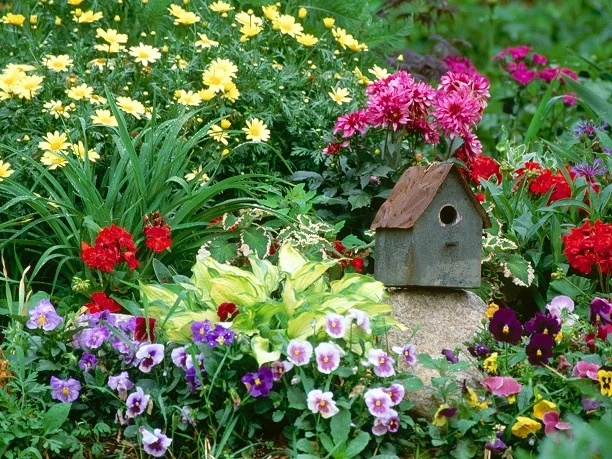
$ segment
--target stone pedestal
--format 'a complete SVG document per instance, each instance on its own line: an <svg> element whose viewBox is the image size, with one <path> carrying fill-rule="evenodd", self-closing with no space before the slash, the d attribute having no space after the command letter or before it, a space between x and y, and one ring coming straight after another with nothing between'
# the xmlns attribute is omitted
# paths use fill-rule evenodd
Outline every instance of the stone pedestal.
<svg viewBox="0 0 612 459"><path fill-rule="evenodd" d="M461 348L460 361L465 361L469 355L463 343L470 340L480 328L488 306L476 295L468 291L425 288L412 288L408 289L390 289L390 300L395 318L409 328L405 332L396 329L388 331L389 346L403 346L413 333L414 328L418 326L418 330L410 342L415 345L417 354L428 353L434 358L445 358L440 354L443 348L453 349ZM430 379L439 375L436 371L425 369L417 364L413 369L426 386L416 394L408 393L408 398L416 403L422 414L430 414L439 405L428 396L431 392ZM478 371L472 371L458 377L474 381L480 378Z"/></svg>

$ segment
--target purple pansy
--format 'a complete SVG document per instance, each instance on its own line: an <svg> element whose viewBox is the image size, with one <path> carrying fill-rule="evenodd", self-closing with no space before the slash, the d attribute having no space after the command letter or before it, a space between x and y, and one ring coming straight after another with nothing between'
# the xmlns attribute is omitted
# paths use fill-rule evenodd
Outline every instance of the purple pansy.
<svg viewBox="0 0 612 459"><path fill-rule="evenodd" d="M324 392L320 390L312 390L308 393L307 400L307 407L314 413L320 413L323 418L330 418L339 412L339 411L333 398L332 392Z"/></svg>
<svg viewBox="0 0 612 459"><path fill-rule="evenodd" d="M611 316L612 308L611 304L607 300L597 297L591 301L590 306L590 322L594 325L600 326L599 325L612 323Z"/></svg>
<svg viewBox="0 0 612 459"><path fill-rule="evenodd" d="M36 307L29 311L29 319L26 323L26 326L30 329L34 329L41 328L45 331L51 331L58 327L63 322L63 318L57 314L51 302L47 299L43 299L38 303Z"/></svg>
<svg viewBox="0 0 612 459"><path fill-rule="evenodd" d="M206 334L206 340L210 347L214 347L225 344L231 344L236 334L233 331L218 324L216 324L214 329L210 331Z"/></svg>
<svg viewBox="0 0 612 459"><path fill-rule="evenodd" d="M337 344L330 342L325 342L318 345L315 349L315 353L318 370L322 373L329 374L340 366L340 358L346 354Z"/></svg>
<svg viewBox="0 0 612 459"><path fill-rule="evenodd" d="M525 323L524 327L526 332L530 335L538 333L549 334L553 337L561 331L561 322L557 317L551 314L545 314L538 311L532 319Z"/></svg>
<svg viewBox="0 0 612 459"><path fill-rule="evenodd" d="M142 372L147 373L151 372L152 367L162 362L164 357L164 345L160 344L147 344L139 348L136 354L136 359L138 359L138 367Z"/></svg>
<svg viewBox="0 0 612 459"><path fill-rule="evenodd" d="M572 374L574 377L583 378L589 378L596 381L599 379L597 373L601 366L594 363L584 361L580 361L574 366Z"/></svg>
<svg viewBox="0 0 612 459"><path fill-rule="evenodd" d="M390 409L387 414L381 417L377 417L374 421L374 424L372 428L372 434L379 436L386 434L388 432L394 433L398 431L400 423L398 415L396 411Z"/></svg>
<svg viewBox="0 0 612 459"><path fill-rule="evenodd" d="M52 376L50 380L51 392L52 399L67 403L74 402L79 396L81 388L80 382L72 378L65 380L60 379L54 376Z"/></svg>
<svg viewBox="0 0 612 459"><path fill-rule="evenodd" d="M211 330L211 324L209 320L206 320L202 322L196 321L192 323L190 329L192 334L192 338L194 342L202 342L206 341L206 337L207 333Z"/></svg>
<svg viewBox="0 0 612 459"><path fill-rule="evenodd" d="M84 371L87 371L93 369L97 365L98 361L98 360L95 356L95 355L85 352L82 356L78 364L79 368Z"/></svg>
<svg viewBox="0 0 612 459"><path fill-rule="evenodd" d="M172 441L171 439L161 432L161 429L155 429L151 432L143 428L141 431L142 433L142 442L144 451L154 457L160 457L164 456Z"/></svg>
<svg viewBox="0 0 612 459"><path fill-rule="evenodd" d="M116 390L120 395L120 399L125 399L128 391L132 389L134 385L130 380L127 372L125 370L119 374L114 376L109 376L108 385L112 390Z"/></svg>
<svg viewBox="0 0 612 459"><path fill-rule="evenodd" d="M326 315L325 319L326 331L329 336L333 338L343 338L346 332L347 326L347 321L345 317L338 314L331 313Z"/></svg>
<svg viewBox="0 0 612 459"><path fill-rule="evenodd" d="M507 449L507 445L502 441L503 431L497 434L495 439L485 444L485 449L490 451L495 454L500 455Z"/></svg>
<svg viewBox="0 0 612 459"><path fill-rule="evenodd" d="M311 343L307 341L297 340L294 339L290 341L287 348L287 352L288 360L292 363L297 366L302 366L307 364L310 362L313 352L313 347Z"/></svg>
<svg viewBox="0 0 612 459"><path fill-rule="evenodd" d="M392 406L398 405L403 400L405 393L405 389L403 385L397 383L393 383L389 388L382 388L382 390L390 396L392 402Z"/></svg>
<svg viewBox="0 0 612 459"><path fill-rule="evenodd" d="M188 354L185 347L181 346L172 350L171 355L171 359L174 365L185 370L187 369L186 365L186 361L188 356Z"/></svg>
<svg viewBox="0 0 612 459"><path fill-rule="evenodd" d="M373 389L369 389L365 394L364 399L369 411L372 415L377 417L381 417L387 414L393 405L390 395L388 394L380 388Z"/></svg>
<svg viewBox="0 0 612 459"><path fill-rule="evenodd" d="M409 365L415 365L417 362L416 348L415 348L414 344L408 344L402 347L392 347L393 352L397 354L402 356L405 362Z"/></svg>
<svg viewBox="0 0 612 459"><path fill-rule="evenodd" d="M514 311L508 308L502 308L495 311L495 312L489 323L489 330L497 341L511 343L516 343L521 340L522 332L522 326L517 319Z"/></svg>
<svg viewBox="0 0 612 459"><path fill-rule="evenodd" d="M288 361L276 361L271 364L271 368L274 381L279 381L283 375L292 369L294 365Z"/></svg>
<svg viewBox="0 0 612 459"><path fill-rule="evenodd" d="M473 346L470 346L467 348L469 352L472 356L477 358L480 357L487 357L490 355L491 351L489 347L483 344L478 343Z"/></svg>
<svg viewBox="0 0 612 459"><path fill-rule="evenodd" d="M150 396L145 394L141 387L137 387L135 392L134 392L127 397L126 404L127 408L126 415L129 418L133 418L144 413L148 405L150 400Z"/></svg>
<svg viewBox="0 0 612 459"><path fill-rule="evenodd" d="M267 366L262 366L257 372L249 373L242 377L241 381L244 383L250 395L254 397L267 396L270 392L273 385L273 381L272 370Z"/></svg>
<svg viewBox="0 0 612 459"><path fill-rule="evenodd" d="M347 318L350 321L355 320L356 325L360 327L365 333L370 334L371 332L370 320L370 316L366 313L360 310L356 309L350 309Z"/></svg>
<svg viewBox="0 0 612 459"><path fill-rule="evenodd" d="M109 337L110 336L110 332L108 328L104 326L92 328L83 331L83 334L81 338L81 342L83 346L92 349L96 349L102 346Z"/></svg>
<svg viewBox="0 0 612 459"><path fill-rule="evenodd" d="M598 400L587 398L589 397L582 396L581 400L584 411L593 411L598 409L601 405L601 404Z"/></svg>
<svg viewBox="0 0 612 459"><path fill-rule="evenodd" d="M370 349L368 355L368 361L374 368L374 372L377 376L382 377L389 377L394 375L395 371L393 367L393 361L387 354L384 350L380 349Z"/></svg>
<svg viewBox="0 0 612 459"><path fill-rule="evenodd" d="M529 361L533 365L543 365L547 364L553 355L552 351L554 344L553 336L541 333L537 333L532 336L525 350Z"/></svg>
<svg viewBox="0 0 612 459"><path fill-rule="evenodd" d="M459 362L458 358L457 357L452 350L448 349L443 349L441 353L441 354L445 356L447 361L450 363L455 364Z"/></svg>

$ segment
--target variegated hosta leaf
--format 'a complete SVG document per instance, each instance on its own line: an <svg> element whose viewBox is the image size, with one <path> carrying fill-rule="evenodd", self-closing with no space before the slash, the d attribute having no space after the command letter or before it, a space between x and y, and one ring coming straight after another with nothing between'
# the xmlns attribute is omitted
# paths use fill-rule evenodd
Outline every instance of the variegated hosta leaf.
<svg viewBox="0 0 612 459"><path fill-rule="evenodd" d="M256 284L249 282L248 278L228 275L211 279L211 284L210 295L213 302L218 305L225 302L230 302L242 306L250 306L265 301L267 297L263 287L258 283Z"/></svg>
<svg viewBox="0 0 612 459"><path fill-rule="evenodd" d="M259 366L272 362L279 360L281 354L280 350L274 351L269 350L277 348L279 347L275 345L271 345L270 341L260 336L254 336L251 341L251 347L256 359Z"/></svg>
<svg viewBox="0 0 612 459"><path fill-rule="evenodd" d="M337 264L337 260L327 260L322 262L309 262L305 264L293 271L290 277L294 290L299 293L305 290L316 281L321 278L329 268Z"/></svg>
<svg viewBox="0 0 612 459"><path fill-rule="evenodd" d="M149 304L155 301L162 301L169 309L173 306L177 299L178 295L169 289L161 286L152 284L148 285L139 282L140 289L141 295L146 297Z"/></svg>
<svg viewBox="0 0 612 459"><path fill-rule="evenodd" d="M354 273L344 275L342 279L330 283L332 291L337 294L342 293L355 293L363 296L373 301L382 301L388 297L384 285L380 282L376 281L370 277L359 274Z"/></svg>
<svg viewBox="0 0 612 459"><path fill-rule="evenodd" d="M268 296L269 296L278 289L281 279L281 273L279 269L271 263L266 260L260 259L254 256L248 256L253 273L262 284L264 287Z"/></svg>
<svg viewBox="0 0 612 459"><path fill-rule="evenodd" d="M307 260L293 248L291 244L285 242L279 251L279 268L283 271L292 274L296 270L307 263Z"/></svg>

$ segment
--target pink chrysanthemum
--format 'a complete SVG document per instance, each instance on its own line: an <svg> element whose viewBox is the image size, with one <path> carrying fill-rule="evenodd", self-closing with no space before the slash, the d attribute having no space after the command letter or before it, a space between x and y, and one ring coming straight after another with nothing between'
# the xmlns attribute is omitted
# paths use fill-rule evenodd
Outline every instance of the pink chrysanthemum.
<svg viewBox="0 0 612 459"><path fill-rule="evenodd" d="M338 118L334 128L333 134L335 135L340 132L342 132L343 137L346 138L352 137L356 131L364 135L368 128L368 117L366 111L362 109L355 112L346 114Z"/></svg>
<svg viewBox="0 0 612 459"><path fill-rule="evenodd" d="M467 57L458 55L449 55L445 57L444 56L443 60L450 72L466 74L473 75L478 73L476 68L473 64Z"/></svg>
<svg viewBox="0 0 612 459"><path fill-rule="evenodd" d="M480 141L476 135L472 132L468 130L461 136L463 143L455 152L455 156L460 159L468 162L482 153L482 145Z"/></svg>
<svg viewBox="0 0 612 459"><path fill-rule="evenodd" d="M452 134L463 135L469 131L470 126L475 125L481 118L481 106L478 100L474 99L468 91L463 90L446 93L441 93L437 101L436 108L434 116L438 124L448 135Z"/></svg>
<svg viewBox="0 0 612 459"><path fill-rule="evenodd" d="M425 118L428 116L430 107L432 107L436 99L437 91L428 84L424 82L418 82L411 87L411 92L408 99L409 111L412 119L415 120L421 118Z"/></svg>
<svg viewBox="0 0 612 459"><path fill-rule="evenodd" d="M470 92L473 97L479 101L483 110L487 107L487 102L490 97L489 88L490 90L490 84L487 78L479 74L470 75L451 72L448 72L440 78L441 80L437 90L447 93L454 91L467 90Z"/></svg>

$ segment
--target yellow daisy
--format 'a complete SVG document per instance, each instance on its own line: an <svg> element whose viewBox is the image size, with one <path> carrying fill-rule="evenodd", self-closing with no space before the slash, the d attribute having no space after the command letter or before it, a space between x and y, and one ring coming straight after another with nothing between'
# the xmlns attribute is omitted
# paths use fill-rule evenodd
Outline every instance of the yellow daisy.
<svg viewBox="0 0 612 459"><path fill-rule="evenodd" d="M334 26L335 22L335 19L330 17L327 17L323 19L324 26L329 29L330 29Z"/></svg>
<svg viewBox="0 0 612 459"><path fill-rule="evenodd" d="M207 134L216 141L225 144L223 145L228 145L228 140L229 136L220 126L215 124L207 131Z"/></svg>
<svg viewBox="0 0 612 459"><path fill-rule="evenodd" d="M143 104L136 100L134 100L128 97L117 97L117 104L119 108L126 113L131 115L138 119L141 119L141 115L145 115L145 109Z"/></svg>
<svg viewBox="0 0 612 459"><path fill-rule="evenodd" d="M179 90L175 92L175 98L178 104L188 106L197 106L202 103L202 99L199 94L192 91Z"/></svg>
<svg viewBox="0 0 612 459"><path fill-rule="evenodd" d="M242 25L257 25L262 26L263 22L262 18L256 16L243 11L236 14L235 17L236 22Z"/></svg>
<svg viewBox="0 0 612 459"><path fill-rule="evenodd" d="M92 94L89 100L92 104L98 105L102 105L106 104L107 100L105 97L96 94Z"/></svg>
<svg viewBox="0 0 612 459"><path fill-rule="evenodd" d="M199 91L198 90L198 94L202 99L204 101L209 101L213 99L215 97L216 93L210 89L203 89Z"/></svg>
<svg viewBox="0 0 612 459"><path fill-rule="evenodd" d="M268 6L264 6L263 5L262 10L264 14L268 20L273 21L279 17L278 7L275 5L270 5Z"/></svg>
<svg viewBox="0 0 612 459"><path fill-rule="evenodd" d="M273 21L273 29L278 30L283 34L287 34L293 37L303 32L303 28L301 24L297 23L294 17L290 15L281 15Z"/></svg>
<svg viewBox="0 0 612 459"><path fill-rule="evenodd" d="M43 137L44 141L39 142L38 147L45 151L58 152L63 151L69 148L70 144L68 141L66 133L60 133L56 131L52 133L48 133Z"/></svg>
<svg viewBox="0 0 612 459"><path fill-rule="evenodd" d="M332 87L330 92L328 93L331 99L340 105L350 102L353 99L349 96L349 92L348 89L344 88L340 88L336 89Z"/></svg>
<svg viewBox="0 0 612 459"><path fill-rule="evenodd" d="M200 182L200 186L204 186L209 180L210 179L208 175L204 173L203 174L203 170L202 165L198 165L200 166L196 169L191 170L191 172L187 173L184 177L186 181L192 181L196 179Z"/></svg>
<svg viewBox="0 0 612 459"><path fill-rule="evenodd" d="M246 127L241 129L246 133L246 139L255 142L265 142L269 140L270 136L270 131L267 127L262 121L257 118L255 118L246 121Z"/></svg>
<svg viewBox="0 0 612 459"><path fill-rule="evenodd" d="M301 34L296 37L297 41L301 44L306 47L309 47L314 45L319 41L318 38L317 38L310 34Z"/></svg>
<svg viewBox="0 0 612 459"><path fill-rule="evenodd" d="M77 145L73 143L70 147L73 153L77 156L83 161L85 161L85 149L84 145L82 141L78 141ZM87 152L87 157L90 162L97 162L95 161L101 157L94 149L89 149Z"/></svg>
<svg viewBox="0 0 612 459"><path fill-rule="evenodd" d="M389 76L389 72L385 69L382 68L375 64L373 68L368 70L369 73L373 75L379 80L383 79Z"/></svg>
<svg viewBox="0 0 612 459"><path fill-rule="evenodd" d="M213 3L208 6L210 10L211 10L218 13L226 13L230 11L236 9L230 5L230 4L220 0L220 1L213 2Z"/></svg>
<svg viewBox="0 0 612 459"><path fill-rule="evenodd" d="M106 42L105 44L96 44L94 48L101 51L109 53L116 53L125 48L124 47L123 44L127 43L128 39L128 35L118 33L118 31L114 29L109 29L105 30L99 27L96 31L96 37L100 38Z"/></svg>
<svg viewBox="0 0 612 459"><path fill-rule="evenodd" d="M4 179L10 177L14 172L15 171L11 169L11 165L7 162L2 161L4 160L0 160L0 183Z"/></svg>
<svg viewBox="0 0 612 459"><path fill-rule="evenodd" d="M80 101L81 100L86 100L90 99L93 93L93 88L84 83L83 84L70 88L67 92L68 97L74 100Z"/></svg>
<svg viewBox="0 0 612 459"><path fill-rule="evenodd" d="M239 98L240 94L240 93L235 83L231 81L228 81L224 86L224 92L222 97L228 99L232 102L234 102Z"/></svg>
<svg viewBox="0 0 612 459"><path fill-rule="evenodd" d="M244 25L239 29L242 34L240 41L243 42L247 41L248 39L257 35L263 30L261 25L255 24L251 24L247 25Z"/></svg>
<svg viewBox="0 0 612 459"><path fill-rule="evenodd" d="M42 89L42 83L44 78L40 76L34 75L24 75L15 83L11 89L14 94L23 99L30 100L36 93Z"/></svg>
<svg viewBox="0 0 612 459"><path fill-rule="evenodd" d="M215 47L219 46L219 42L209 39L206 34L200 33L198 33L199 38L201 39L195 42L196 48L208 48Z"/></svg>
<svg viewBox="0 0 612 459"><path fill-rule="evenodd" d="M200 22L201 18L194 13L185 10L178 5L172 4L168 9L171 15L175 17L174 25L192 25L196 23Z"/></svg>
<svg viewBox="0 0 612 459"><path fill-rule="evenodd" d="M136 62L141 64L145 67L161 58L161 54L158 48L147 45L140 43L139 46L131 47L129 54L134 57Z"/></svg>
<svg viewBox="0 0 612 459"><path fill-rule="evenodd" d="M67 3L70 5L75 6L79 6L85 0L67 0Z"/></svg>
<svg viewBox="0 0 612 459"><path fill-rule="evenodd" d="M8 13L6 15L2 17L2 23L5 24L19 26L21 27L24 24L26 17L20 14L16 14Z"/></svg>
<svg viewBox="0 0 612 459"><path fill-rule="evenodd" d="M366 85L370 84L372 82L371 81L368 77L364 75L358 67L355 67L355 68L352 73L356 75L357 76L360 83Z"/></svg>
<svg viewBox="0 0 612 459"><path fill-rule="evenodd" d="M113 116L109 110L99 109L95 111L95 115L91 116L92 123L107 126L114 126L114 127L118 126L117 119Z"/></svg>
<svg viewBox="0 0 612 459"><path fill-rule="evenodd" d="M73 12L73 20L78 23L92 23L97 21L103 18L103 12L93 12L92 10L84 12L78 9Z"/></svg>
<svg viewBox="0 0 612 459"><path fill-rule="evenodd" d="M46 67L55 72L59 72L68 71L73 65L73 61L66 53L65 54L55 56L51 55L47 55L45 59L43 59L43 63Z"/></svg>
<svg viewBox="0 0 612 459"><path fill-rule="evenodd" d="M64 167L69 162L63 155L48 151L43 154L40 160L41 163L46 166L51 170L57 169L59 167Z"/></svg>
<svg viewBox="0 0 612 459"><path fill-rule="evenodd" d="M62 101L56 100L51 100L43 105L44 109L43 112L53 115L55 119L59 119L60 117L69 118L70 116L71 106L63 106Z"/></svg>

